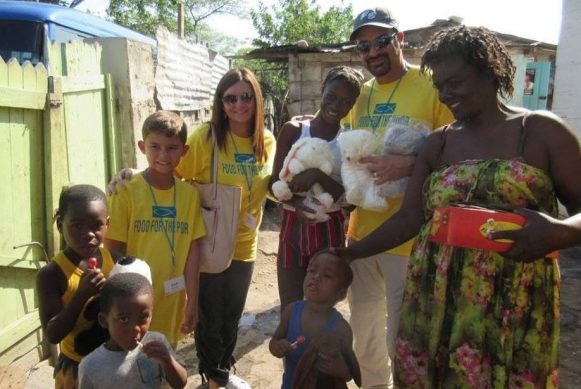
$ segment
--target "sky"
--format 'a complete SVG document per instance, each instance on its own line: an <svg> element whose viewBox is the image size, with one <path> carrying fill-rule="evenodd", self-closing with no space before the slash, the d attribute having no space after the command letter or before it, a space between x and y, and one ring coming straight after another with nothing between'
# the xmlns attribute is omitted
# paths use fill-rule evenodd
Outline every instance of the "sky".
<svg viewBox="0 0 581 389"><path fill-rule="evenodd" d="M363 10L377 6L387 7L399 21L401 30L413 29L427 26L437 19L447 19L451 16L457 16L463 18L463 23L470 26L484 26L494 31L549 43L558 44L561 24L562 0L342 0L316 0L323 11L334 5L352 4L354 17ZM218 15L211 18L210 22L216 30L243 40L249 45L252 39L257 36L250 19L242 19L227 15ZM77 9L86 10L103 15L108 3L106 0L85 0ZM257 8L258 0L243 0L248 9ZM278 0L262 0L267 5L278 4Z"/></svg>

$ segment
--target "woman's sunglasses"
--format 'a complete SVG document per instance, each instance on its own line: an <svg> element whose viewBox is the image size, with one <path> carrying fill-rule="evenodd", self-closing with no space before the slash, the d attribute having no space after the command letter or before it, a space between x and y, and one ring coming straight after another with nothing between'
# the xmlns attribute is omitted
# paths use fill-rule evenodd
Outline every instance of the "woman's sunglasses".
<svg viewBox="0 0 581 389"><path fill-rule="evenodd" d="M247 93L249 92L237 95L232 94L226 95L223 96L222 101L224 104L233 105L239 100L243 102L244 103L249 103L254 99L254 95L250 93Z"/></svg>
<svg viewBox="0 0 581 389"><path fill-rule="evenodd" d="M370 51L372 47L379 49L383 49L387 47L397 35L397 31L392 34L385 34L381 35L370 42L366 41L358 42L356 46L355 45L355 50L361 55L365 55Z"/></svg>

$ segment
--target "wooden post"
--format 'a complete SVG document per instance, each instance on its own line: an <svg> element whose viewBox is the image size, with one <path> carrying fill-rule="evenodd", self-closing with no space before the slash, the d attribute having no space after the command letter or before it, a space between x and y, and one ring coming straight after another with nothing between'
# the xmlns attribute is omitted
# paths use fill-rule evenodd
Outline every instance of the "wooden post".
<svg viewBox="0 0 581 389"><path fill-rule="evenodd" d="M180 39L184 39L185 35L185 13L183 1L180 1L178 7L178 35Z"/></svg>
<svg viewBox="0 0 581 389"><path fill-rule="evenodd" d="M106 110L105 115L106 116L105 127L107 142L108 171L110 175L106 178L109 180L118 172L122 165L121 162L121 152L122 154L120 136L118 132L116 117L115 91L114 86L113 79L111 74L105 74L105 106Z"/></svg>
<svg viewBox="0 0 581 389"><path fill-rule="evenodd" d="M58 76L50 76L49 79L48 107L45 111L45 164L46 190L46 199L47 241L48 245L47 250L51 257L60 250L60 237L56 225L53 221L55 211L58 207L59 196L63 186L67 184L69 180L66 131L64 119L63 97L62 90L62 78Z"/></svg>

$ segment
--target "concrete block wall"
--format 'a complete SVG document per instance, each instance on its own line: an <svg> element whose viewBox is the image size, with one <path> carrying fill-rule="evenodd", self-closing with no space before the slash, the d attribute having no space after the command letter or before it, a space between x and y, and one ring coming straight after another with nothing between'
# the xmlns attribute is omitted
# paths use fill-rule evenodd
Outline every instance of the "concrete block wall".
<svg viewBox="0 0 581 389"><path fill-rule="evenodd" d="M359 58L356 54L349 52L338 52L331 55L328 53L313 53L289 54L289 92L287 108L291 117L296 115L305 114L313 114L318 110L321 97L321 91L322 83L330 69L335 66L344 65L351 66L363 71ZM365 77L370 78L369 73Z"/></svg>
<svg viewBox="0 0 581 389"><path fill-rule="evenodd" d="M117 105L117 128L120 135L122 154L122 167L134 167L143 168L147 166L146 157L137 149L137 141L141 139L141 126L144 120L152 113L157 110L153 99L155 87L154 66L152 48L147 44L122 38L100 38L95 40L100 43L103 49L103 69L105 73L111 73L114 80Z"/></svg>

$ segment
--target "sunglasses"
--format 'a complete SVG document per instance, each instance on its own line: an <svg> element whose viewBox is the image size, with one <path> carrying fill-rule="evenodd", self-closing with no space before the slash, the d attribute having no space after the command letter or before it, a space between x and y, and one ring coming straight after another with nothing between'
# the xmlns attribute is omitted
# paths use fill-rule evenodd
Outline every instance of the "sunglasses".
<svg viewBox="0 0 581 389"><path fill-rule="evenodd" d="M358 42L356 46L355 45L355 50L361 55L365 55L374 47L378 49L383 49L387 47L397 35L397 31L392 34L387 34L381 35L370 42L366 41Z"/></svg>
<svg viewBox="0 0 581 389"><path fill-rule="evenodd" d="M254 95L250 93L242 93L244 94L235 95L231 94L223 96L222 101L225 104L232 105L236 104L238 100L239 100L244 103L249 103L254 99Z"/></svg>

